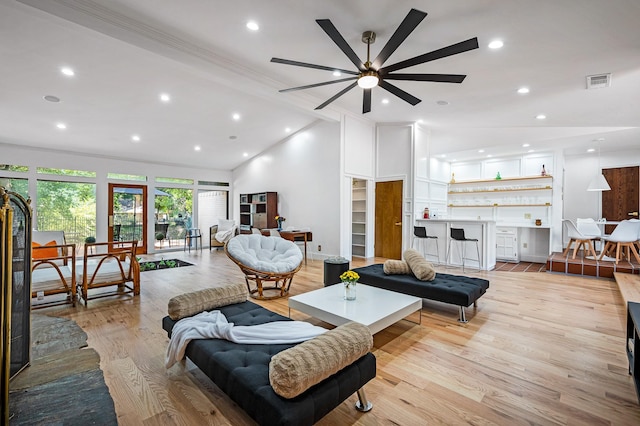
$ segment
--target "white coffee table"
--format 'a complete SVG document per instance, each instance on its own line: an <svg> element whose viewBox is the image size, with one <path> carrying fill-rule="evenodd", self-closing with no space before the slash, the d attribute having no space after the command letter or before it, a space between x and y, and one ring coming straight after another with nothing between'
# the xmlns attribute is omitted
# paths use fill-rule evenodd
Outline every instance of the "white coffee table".
<svg viewBox="0 0 640 426"><path fill-rule="evenodd" d="M344 300L344 291L343 284L339 283L299 295L288 297L289 317L291 317L291 308L333 325L339 326L350 321L358 322L368 327L373 334L406 317L416 311L420 311L420 323L421 319L422 298L420 298L365 285L358 283L356 287L356 300Z"/></svg>

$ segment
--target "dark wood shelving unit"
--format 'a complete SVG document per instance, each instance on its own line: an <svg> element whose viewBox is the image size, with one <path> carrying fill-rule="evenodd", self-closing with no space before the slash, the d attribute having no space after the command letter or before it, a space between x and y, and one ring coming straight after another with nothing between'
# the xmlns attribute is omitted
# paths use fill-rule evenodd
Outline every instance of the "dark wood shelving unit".
<svg viewBox="0 0 640 426"><path fill-rule="evenodd" d="M259 192L261 193L240 194L240 231L244 233L251 233L251 228L266 229L273 228L277 228L275 217L278 214L277 209L277 192Z"/></svg>

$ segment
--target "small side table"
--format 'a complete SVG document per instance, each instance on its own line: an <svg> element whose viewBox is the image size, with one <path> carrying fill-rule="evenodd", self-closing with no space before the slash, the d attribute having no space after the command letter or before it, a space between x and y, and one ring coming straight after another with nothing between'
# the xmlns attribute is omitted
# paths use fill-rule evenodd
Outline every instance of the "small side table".
<svg viewBox="0 0 640 426"><path fill-rule="evenodd" d="M628 302L627 309L627 327L626 350L629 361L629 374L632 376L636 391L636 395L640 403L640 377L637 376L640 374L640 353L635 353L640 351L640 337L639 333L640 323L640 303L632 302Z"/></svg>
<svg viewBox="0 0 640 426"><path fill-rule="evenodd" d="M329 258L324 260L324 286L326 287L340 282L340 275L348 270L349 270L349 261L342 257L335 257L333 258Z"/></svg>

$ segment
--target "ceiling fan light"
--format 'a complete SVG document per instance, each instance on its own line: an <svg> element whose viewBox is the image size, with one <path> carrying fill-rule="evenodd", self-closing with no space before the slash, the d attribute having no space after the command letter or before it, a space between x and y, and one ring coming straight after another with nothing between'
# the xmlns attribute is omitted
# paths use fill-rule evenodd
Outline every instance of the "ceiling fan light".
<svg viewBox="0 0 640 426"><path fill-rule="evenodd" d="M379 79L378 74L373 71L368 71L361 74L357 82L359 87L366 89L370 89L378 85Z"/></svg>

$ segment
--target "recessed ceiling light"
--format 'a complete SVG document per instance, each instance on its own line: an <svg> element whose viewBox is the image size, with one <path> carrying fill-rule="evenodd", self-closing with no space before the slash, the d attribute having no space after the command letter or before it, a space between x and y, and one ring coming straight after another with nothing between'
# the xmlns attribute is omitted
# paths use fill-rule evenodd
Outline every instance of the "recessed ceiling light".
<svg viewBox="0 0 640 426"><path fill-rule="evenodd" d="M232 116L232 118L236 121L240 120L240 114L236 113L235 112Z"/></svg>
<svg viewBox="0 0 640 426"><path fill-rule="evenodd" d="M60 102L60 98L57 97L52 95L46 95L42 97L44 98L43 99L50 102L56 103Z"/></svg>
<svg viewBox="0 0 640 426"><path fill-rule="evenodd" d="M586 150L590 153L595 152L595 148L590 148Z"/></svg>
<svg viewBox="0 0 640 426"><path fill-rule="evenodd" d="M73 69L69 67L62 67L60 70L62 74L63 74L70 77L75 75L75 73Z"/></svg>
<svg viewBox="0 0 640 426"><path fill-rule="evenodd" d="M530 91L531 90L527 87L522 87L517 90L517 93L522 94L528 94Z"/></svg>
<svg viewBox="0 0 640 426"><path fill-rule="evenodd" d="M198 145L196 145L195 147L194 145L194 150L196 151L200 151L201 149L202 148Z"/></svg>
<svg viewBox="0 0 640 426"><path fill-rule="evenodd" d="M288 126L286 129L285 127L285 132L287 133L291 132L291 130Z"/></svg>
<svg viewBox="0 0 640 426"><path fill-rule="evenodd" d="M444 100L440 100L436 102L436 104L441 106L445 106L449 105L449 102Z"/></svg>
<svg viewBox="0 0 640 426"><path fill-rule="evenodd" d="M422 119L418 119L417 122L420 123L424 123L424 120Z"/></svg>
<svg viewBox="0 0 640 426"><path fill-rule="evenodd" d="M342 75L341 72L336 70L337 71L334 71L332 75L335 77L340 77Z"/></svg>
<svg viewBox="0 0 640 426"><path fill-rule="evenodd" d="M56 124L56 127L59 129L63 130L67 128L67 125L64 123L60 122Z"/></svg>
<svg viewBox="0 0 640 426"><path fill-rule="evenodd" d="M134 135L131 136L131 140L134 142L139 142L141 139L139 135L134 134Z"/></svg>
<svg viewBox="0 0 640 426"><path fill-rule="evenodd" d="M504 44L502 40L492 40L488 45L489 48L492 49L497 49L502 48Z"/></svg>
<svg viewBox="0 0 640 426"><path fill-rule="evenodd" d="M438 156L441 158L446 158L446 154L442 154Z"/></svg>
<svg viewBox="0 0 640 426"><path fill-rule="evenodd" d="M521 147L528 147L531 145L527 143L525 143L521 145L523 146Z"/></svg>
<svg viewBox="0 0 640 426"><path fill-rule="evenodd" d="M389 99L385 98L383 99L382 99L381 103L383 104L387 104L389 103Z"/></svg>
<svg viewBox="0 0 640 426"><path fill-rule="evenodd" d="M540 114L535 117L535 118L539 120L542 120L546 119L546 115L542 114Z"/></svg>
<svg viewBox="0 0 640 426"><path fill-rule="evenodd" d="M486 151L483 149L478 150L479 153L483 153Z"/></svg>
<svg viewBox="0 0 640 426"><path fill-rule="evenodd" d="M530 153L535 152L533 151L535 150L531 149L526 152Z"/></svg>
<svg viewBox="0 0 640 426"><path fill-rule="evenodd" d="M243 154L243 157L247 157L248 155L247 151L246 153L245 151Z"/></svg>
<svg viewBox="0 0 640 426"><path fill-rule="evenodd" d="M229 139L232 140L236 140L237 138L237 136L233 135L229 136Z"/></svg>
<svg viewBox="0 0 640 426"><path fill-rule="evenodd" d="M171 99L170 95L166 93L163 93L159 95L159 97L161 101L166 103L170 101Z"/></svg>
<svg viewBox="0 0 640 426"><path fill-rule="evenodd" d="M489 154L485 157L490 158L493 156L490 154Z"/></svg>
<svg viewBox="0 0 640 426"><path fill-rule="evenodd" d="M253 21L248 21L246 25L247 28L252 31L257 31L259 30L259 26L257 22Z"/></svg>

